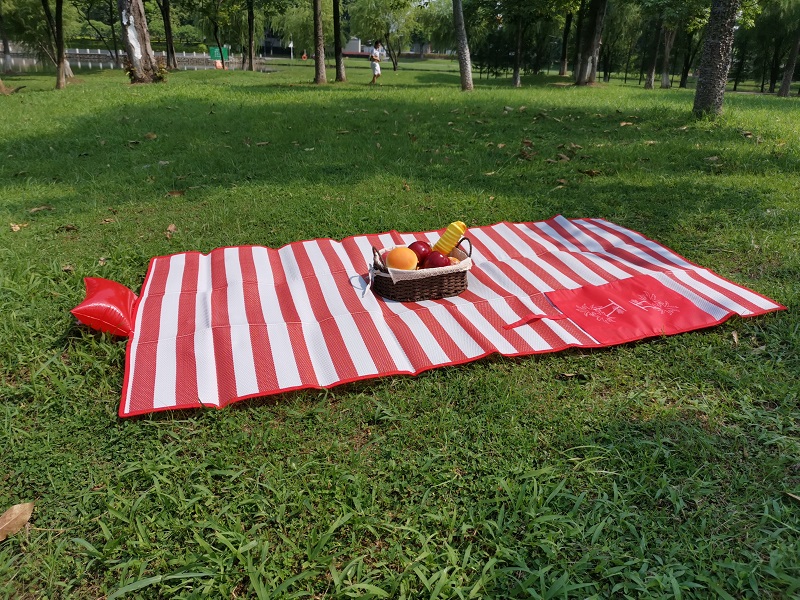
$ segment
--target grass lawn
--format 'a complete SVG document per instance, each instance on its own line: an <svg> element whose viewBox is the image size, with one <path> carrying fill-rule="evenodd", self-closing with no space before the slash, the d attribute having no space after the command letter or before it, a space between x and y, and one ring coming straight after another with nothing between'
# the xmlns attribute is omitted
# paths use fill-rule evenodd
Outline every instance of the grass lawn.
<svg viewBox="0 0 800 600"><path fill-rule="evenodd" d="M349 83L315 88L311 64L266 73L176 72L165 85L129 86L121 71L82 72L65 91L55 92L53 76L4 76L5 85L28 87L0 102L0 512L18 502L36 502L30 527L0 544L0 598L290 598L478 598L789 598L800 594L800 316L800 100L728 93L724 116L713 123L691 119L692 91L643 89L616 83L578 90L549 77L526 80L523 89L509 89L507 80L478 81L474 94L461 94L452 62L430 69L384 70L381 87L369 87L368 63L349 62ZM515 359L497 357L408 377L391 377L319 391L306 391L239 403L226 409L170 412L120 421L116 415L124 369L124 341L80 327L68 311L83 299L83 276L101 276L139 290L151 256L245 244L280 246L300 239L440 228L458 218L470 225L545 219L559 213L569 217L602 217L658 240L691 260L787 305L788 311L751 319L735 319L712 329L598 351L577 351Z"/></svg>

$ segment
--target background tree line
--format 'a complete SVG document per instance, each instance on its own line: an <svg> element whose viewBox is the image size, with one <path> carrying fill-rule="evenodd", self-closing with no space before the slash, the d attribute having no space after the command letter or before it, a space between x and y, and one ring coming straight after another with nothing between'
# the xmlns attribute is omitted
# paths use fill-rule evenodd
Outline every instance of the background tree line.
<svg viewBox="0 0 800 600"><path fill-rule="evenodd" d="M257 46L267 30L313 55L317 64L315 81L326 83L325 55L335 55L337 81L346 79L341 47L353 35L369 41L381 38L395 70L402 54L413 45L422 53L458 51L458 57L473 61L479 76L509 77L513 86L521 86L523 75L555 70L582 86L614 77L637 81L646 88L687 87L700 67L705 42L722 43L723 54L711 60L709 69L724 70L737 90L744 81L755 81L760 91L787 95L795 73L800 40L800 0L0 0L0 26L6 69L9 65L9 41L23 44L57 67L57 88L72 74L63 55L65 40L91 39L115 56L133 38L143 56L129 59L128 69L133 81L157 81L164 68L176 68L175 44L227 45L243 53L245 68L253 69ZM154 38L166 52L166 64L158 66L151 49ZM718 16L723 28L709 38L711 14ZM464 27L459 37L459 16Z"/></svg>

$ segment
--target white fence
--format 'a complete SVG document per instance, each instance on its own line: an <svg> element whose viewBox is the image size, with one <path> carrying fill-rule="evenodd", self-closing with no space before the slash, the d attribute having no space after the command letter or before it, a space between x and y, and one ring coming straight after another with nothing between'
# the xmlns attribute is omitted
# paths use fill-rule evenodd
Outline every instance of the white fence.
<svg viewBox="0 0 800 600"><path fill-rule="evenodd" d="M119 65L115 62L113 54L106 50L96 49L67 49L65 53L72 69L120 69L127 54L123 51L119 51ZM54 67L47 62L44 66L41 61L30 53L18 51L13 51L5 62L5 68L15 72L29 72L52 71ZM176 59L179 70L203 70L216 68L215 62L208 53L188 52L177 52ZM242 68L242 55L231 55L225 63L227 68L231 70L237 70ZM263 65L264 57L257 57L257 70L268 71ZM156 57L166 59L166 52L155 52Z"/></svg>

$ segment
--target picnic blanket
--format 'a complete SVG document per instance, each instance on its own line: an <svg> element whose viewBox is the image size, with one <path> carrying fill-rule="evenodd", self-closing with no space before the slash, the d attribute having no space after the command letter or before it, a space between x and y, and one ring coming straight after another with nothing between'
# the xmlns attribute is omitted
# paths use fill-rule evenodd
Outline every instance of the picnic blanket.
<svg viewBox="0 0 800 600"><path fill-rule="evenodd" d="M573 347L603 347L655 336L675 334L718 324L735 314L746 317L783 309L780 304L695 264L638 233L602 219L569 219L558 216L543 222L502 223L468 229L473 250L467 290L457 297L411 303L388 301L373 294L369 287L373 246L380 249L424 239L434 243L442 232L364 234L342 240L322 239L295 242L278 249L255 246L218 248L207 254L189 252L152 258L135 310L133 330L128 342L126 368L119 414L122 418L156 411L206 406L220 408L235 401L305 388L323 388L379 376L419 373L431 368L468 362L493 353L515 356L558 351Z"/></svg>

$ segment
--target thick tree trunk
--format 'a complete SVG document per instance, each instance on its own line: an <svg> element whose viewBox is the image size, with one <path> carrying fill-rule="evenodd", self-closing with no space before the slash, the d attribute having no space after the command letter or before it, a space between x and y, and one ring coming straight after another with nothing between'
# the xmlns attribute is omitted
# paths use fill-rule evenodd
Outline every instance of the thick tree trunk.
<svg viewBox="0 0 800 600"><path fill-rule="evenodd" d="M791 51L785 67L782 83L777 95L780 97L788 97L793 76L797 62L798 54L800 54L800 28L798 28L796 39Z"/></svg>
<svg viewBox="0 0 800 600"><path fill-rule="evenodd" d="M314 33L315 51L315 76L314 83L319 84L327 84L327 77L325 63L324 38L322 16L322 5L321 0L312 0Z"/></svg>
<svg viewBox="0 0 800 600"><path fill-rule="evenodd" d="M247 62L247 70L251 71L251 72L255 70L255 19L254 0L247 0L248 33Z"/></svg>
<svg viewBox="0 0 800 600"><path fill-rule="evenodd" d="M655 89L654 88L655 75L657 67L659 49L660 49L662 26L658 26L658 34L654 37L654 46L649 57L645 80L644 89L649 90Z"/></svg>
<svg viewBox="0 0 800 600"><path fill-rule="evenodd" d="M578 72L576 79L576 85L584 85L593 82L592 73L596 73L596 60L601 38L604 18L608 0L590 0L585 20L584 30L581 34L581 48L580 53L581 57L577 66Z"/></svg>
<svg viewBox="0 0 800 600"><path fill-rule="evenodd" d="M333 0L333 5L334 47L336 72L335 81L342 82L346 82L346 76L343 53L342 40L340 6L340 0Z"/></svg>
<svg viewBox="0 0 800 600"><path fill-rule="evenodd" d="M566 76L568 67L568 41L573 19L573 12L568 12L565 19L565 23L562 36L562 43L559 70L559 76Z"/></svg>
<svg viewBox="0 0 800 600"><path fill-rule="evenodd" d="M523 29L524 29L520 20L517 25L517 26L514 61L513 65L512 84L513 87L517 88L521 87L521 73Z"/></svg>
<svg viewBox="0 0 800 600"><path fill-rule="evenodd" d="M573 77L577 85L580 69L580 65L582 62L582 56L581 51L583 44L584 28L583 23L586 16L586 0L581 0L579 7L576 25L575 36L575 46L573 60Z"/></svg>
<svg viewBox="0 0 800 600"><path fill-rule="evenodd" d="M177 69L177 62L174 44L173 34L171 26L171 16L170 18L171 9L170 0L157 0L157 4L161 13L164 26L166 45L166 64L167 68Z"/></svg>
<svg viewBox="0 0 800 600"><path fill-rule="evenodd" d="M471 59L466 30L464 21L462 0L453 0L453 10L455 31L457 43L457 52L459 63L461 86L462 91L473 91Z"/></svg>
<svg viewBox="0 0 800 600"><path fill-rule="evenodd" d="M163 80L158 71L158 66L152 48L142 0L118 0L118 8L120 15L124 41L130 70L129 76L132 83L150 83Z"/></svg>
<svg viewBox="0 0 800 600"><path fill-rule="evenodd" d="M664 45L661 78L661 89L667 89L671 88L670 73L672 50L675 39L677 33L676 29L664 28L663 31L663 37Z"/></svg>
<svg viewBox="0 0 800 600"><path fill-rule="evenodd" d="M741 0L713 0L709 21L706 28L706 36L693 108L693 114L698 117L706 115L714 116L721 113L724 100L724 94L730 65L734 35L734 27Z"/></svg>

